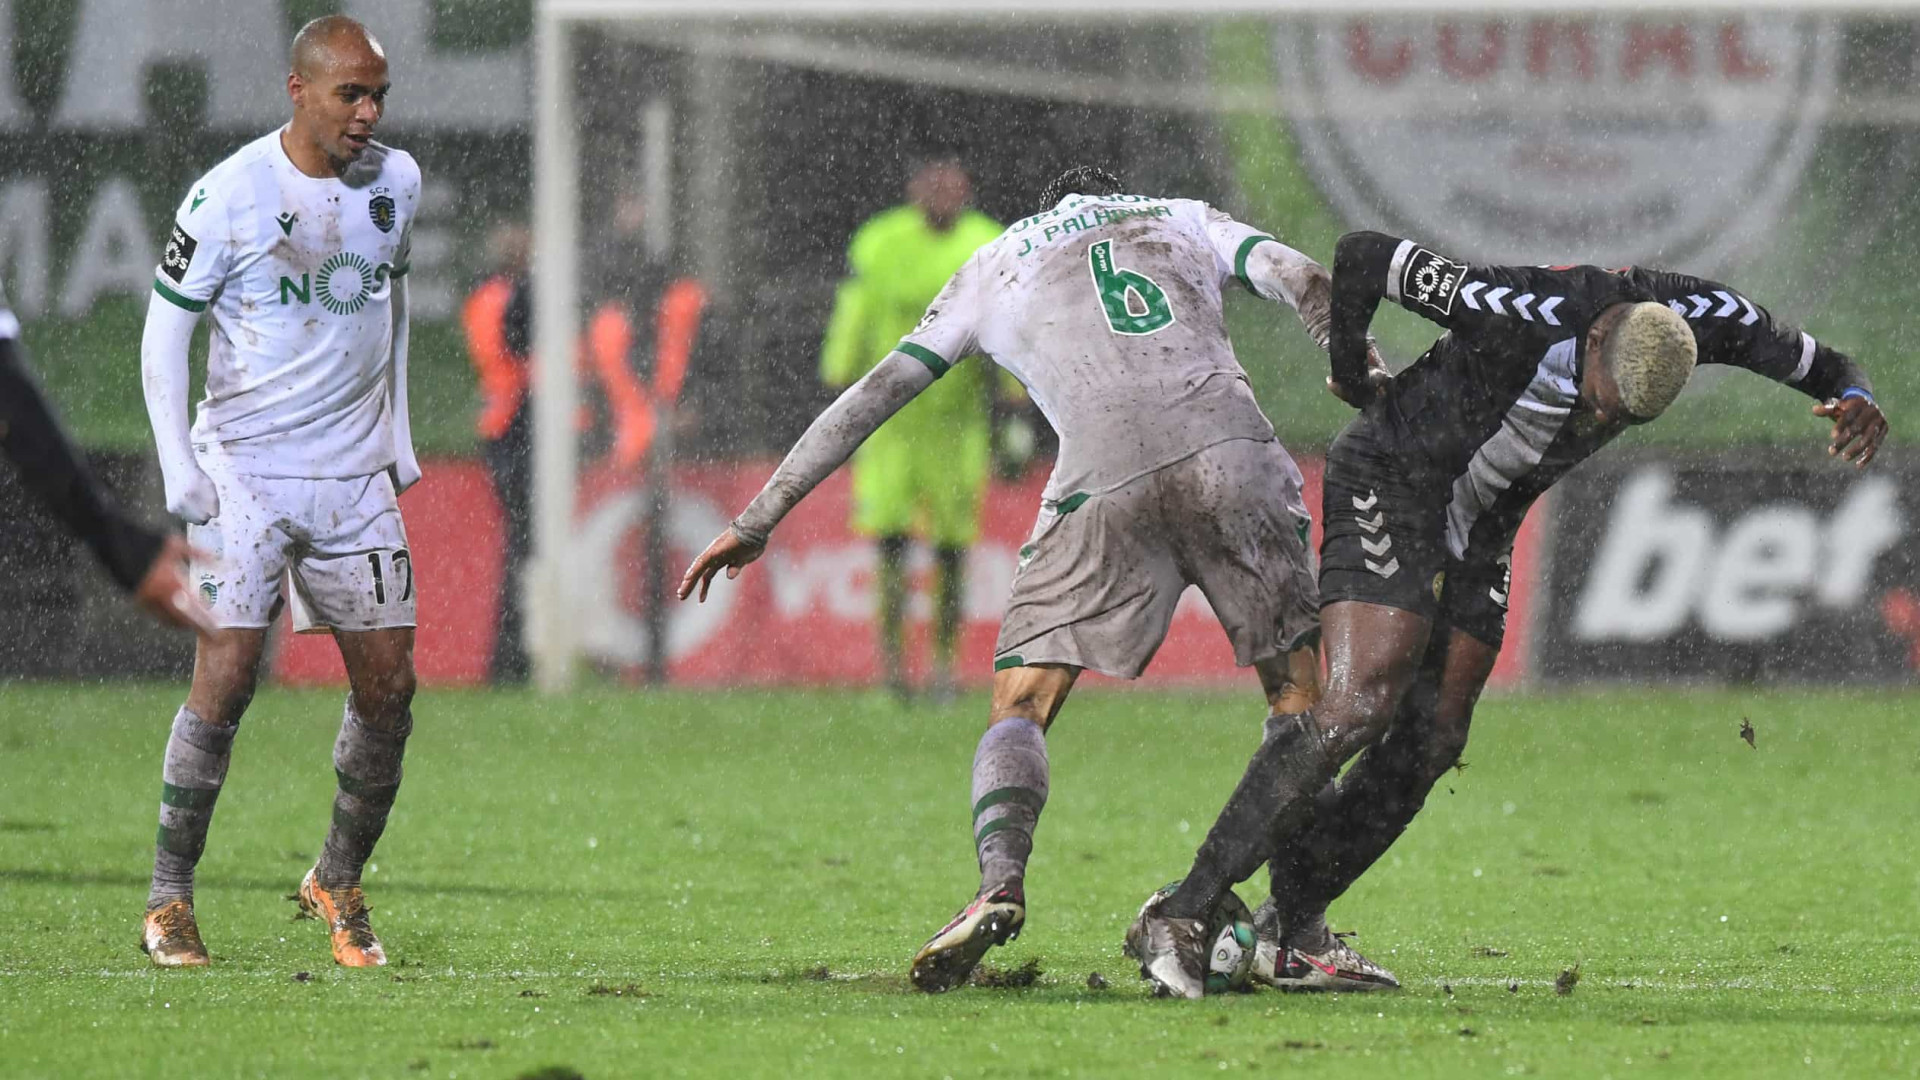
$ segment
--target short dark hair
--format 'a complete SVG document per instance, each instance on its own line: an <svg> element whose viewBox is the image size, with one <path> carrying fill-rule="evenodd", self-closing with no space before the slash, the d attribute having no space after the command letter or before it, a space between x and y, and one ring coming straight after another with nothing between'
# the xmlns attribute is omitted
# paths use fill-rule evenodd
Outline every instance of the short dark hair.
<svg viewBox="0 0 1920 1080"><path fill-rule="evenodd" d="M1115 173L1103 167L1094 165L1080 165L1070 168L1052 181L1043 189L1040 200L1042 210L1056 205L1069 194L1116 194L1122 191L1122 182Z"/></svg>

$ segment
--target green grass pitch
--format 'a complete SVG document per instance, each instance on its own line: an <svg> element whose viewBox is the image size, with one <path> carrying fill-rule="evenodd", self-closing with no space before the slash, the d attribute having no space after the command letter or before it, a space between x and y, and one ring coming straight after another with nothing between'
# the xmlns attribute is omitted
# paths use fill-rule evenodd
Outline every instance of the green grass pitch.
<svg viewBox="0 0 1920 1080"><path fill-rule="evenodd" d="M1408 983L1392 996L1232 995L1196 1003L1152 1001L1118 949L1139 900L1181 870L1258 737L1257 697L1092 689L1071 702L1052 736L1054 794L1038 833L1028 933L989 962L1044 970L1035 986L918 996L905 988L906 958L973 888L966 773L984 703L902 711L867 693L591 693L555 702L512 693L422 694L404 789L367 885L394 966L370 973L334 969L317 924L291 922L288 894L316 853L327 817L337 694L265 691L246 720L201 870L198 909L216 963L209 971L154 972L134 948L157 812L159 753L182 687L0 686L0 1075L510 1077L557 1065L590 1076L1107 1076L1293 1070L1324 1076L1908 1076L1920 1069L1920 858L1915 853L1918 694L1600 692L1487 700L1463 771L1447 777L1400 846L1335 909L1334 923ZM1580 979L1564 997L1552 984L1577 964ZM1755 750L1737 736L1743 716L1758 730Z"/></svg>

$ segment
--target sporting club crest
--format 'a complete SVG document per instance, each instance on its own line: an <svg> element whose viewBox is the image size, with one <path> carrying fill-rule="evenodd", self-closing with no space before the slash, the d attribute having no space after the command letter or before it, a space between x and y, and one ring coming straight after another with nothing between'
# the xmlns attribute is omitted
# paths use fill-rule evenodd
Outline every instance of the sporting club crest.
<svg viewBox="0 0 1920 1080"><path fill-rule="evenodd" d="M395 202L391 196L382 192L374 195L369 201L369 211L372 222L383 233L392 231L396 220Z"/></svg>

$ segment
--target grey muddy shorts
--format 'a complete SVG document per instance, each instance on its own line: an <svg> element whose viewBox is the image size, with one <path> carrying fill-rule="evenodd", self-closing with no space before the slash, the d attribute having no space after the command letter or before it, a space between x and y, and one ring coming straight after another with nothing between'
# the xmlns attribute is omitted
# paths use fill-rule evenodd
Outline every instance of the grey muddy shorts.
<svg viewBox="0 0 1920 1080"><path fill-rule="evenodd" d="M1277 440L1222 442L1100 495L1074 495L1044 504L1017 571L995 649L995 670L1031 664L1066 664L1124 678L1139 677L1164 640L1183 590L1190 584L1201 590L1230 639L1241 667L1288 652L1313 641L1319 628L1317 576L1299 470Z"/></svg>

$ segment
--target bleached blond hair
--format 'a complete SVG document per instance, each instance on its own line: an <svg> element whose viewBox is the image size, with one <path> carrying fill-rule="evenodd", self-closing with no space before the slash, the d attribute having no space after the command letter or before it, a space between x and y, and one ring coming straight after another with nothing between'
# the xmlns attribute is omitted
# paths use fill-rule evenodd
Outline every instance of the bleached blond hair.
<svg viewBox="0 0 1920 1080"><path fill-rule="evenodd" d="M1629 311L1615 324L1602 347L1602 361L1606 363L1618 387L1623 406L1637 419L1650 420L1660 415L1677 398L1690 377L1697 360L1697 346L1692 330L1680 314L1658 302L1634 303Z"/></svg>

